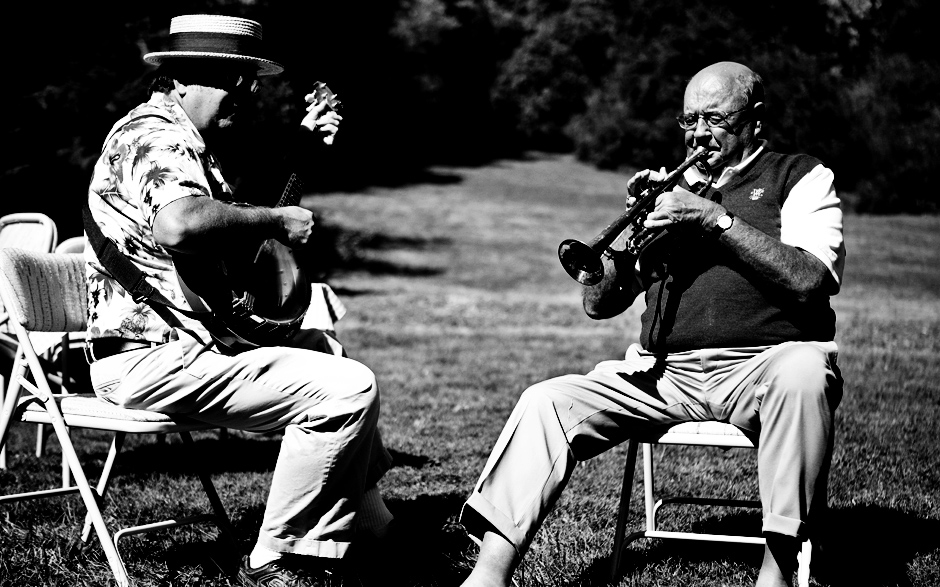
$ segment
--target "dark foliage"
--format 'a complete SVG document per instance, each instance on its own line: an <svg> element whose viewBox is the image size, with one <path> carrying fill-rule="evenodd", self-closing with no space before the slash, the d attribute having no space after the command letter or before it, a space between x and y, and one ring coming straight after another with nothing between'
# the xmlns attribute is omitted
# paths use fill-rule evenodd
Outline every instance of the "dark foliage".
<svg viewBox="0 0 940 587"><path fill-rule="evenodd" d="M940 69L930 26L940 15L937 3L920 0L868 4L854 0L711 0L416 0L297 3L280 0L174 0L147 5L107 0L94 3L24 3L2 40L9 62L3 102L3 212L40 211L54 217L64 238L80 232L78 209L100 144L113 122L146 97L146 82L151 71L139 58L163 44L172 15L210 11L260 19L271 57L287 65L287 72L262 86L252 124L233 133L219 149L228 177L263 194L277 187L256 182L291 145L290 134L301 113L302 96L315 80L326 80L344 102L346 119L336 145L311 163L311 187L319 192L412 182L429 163L479 163L531 149L574 151L583 159L607 168L672 165L682 156L673 116L680 107L683 83L701 67L717 60L741 61L764 75L768 86L768 133L775 149L813 153L835 169L838 186L855 209L876 212L936 212L939 198L931 188L937 175L940 127Z"/></svg>

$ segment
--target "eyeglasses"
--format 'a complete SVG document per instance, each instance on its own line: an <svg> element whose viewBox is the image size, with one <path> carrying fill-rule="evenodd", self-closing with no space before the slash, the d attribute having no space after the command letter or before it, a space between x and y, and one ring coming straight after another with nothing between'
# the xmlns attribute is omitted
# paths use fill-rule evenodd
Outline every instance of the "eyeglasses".
<svg viewBox="0 0 940 587"><path fill-rule="evenodd" d="M727 124L727 119L732 115L748 109L748 105L738 110L725 113L713 111L709 112L682 114L676 117L676 119L680 127L685 130L693 130L697 127L699 118L703 119L709 128L713 128Z"/></svg>
<svg viewBox="0 0 940 587"><path fill-rule="evenodd" d="M221 89L231 93L246 94L252 94L256 92L259 86L259 81L255 73L230 71L223 71L201 72L198 78L195 78L194 82L206 86Z"/></svg>
<svg viewBox="0 0 940 587"><path fill-rule="evenodd" d="M233 87L237 91L242 91L254 94L259 86L259 81L257 77L253 75L238 75Z"/></svg>

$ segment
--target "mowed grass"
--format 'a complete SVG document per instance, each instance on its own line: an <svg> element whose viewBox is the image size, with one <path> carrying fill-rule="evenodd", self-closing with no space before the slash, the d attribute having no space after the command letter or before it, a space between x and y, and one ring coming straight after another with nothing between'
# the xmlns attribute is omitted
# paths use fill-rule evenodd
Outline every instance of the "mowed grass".
<svg viewBox="0 0 940 587"><path fill-rule="evenodd" d="M397 518L427 538L414 544L416 566L445 546L439 528L455 519L517 397L530 384L562 373L585 372L602 360L619 357L638 333L639 306L612 320L593 322L581 311L578 285L566 275L557 260L557 245L565 238L591 239L622 210L627 175L597 171L563 156L534 156L524 161L504 161L481 168L433 168L424 183L357 194L333 194L305 199L325 225L341 231L348 268L329 279L350 311L337 328L351 355L373 368L382 388L382 434L397 463L380 485ZM840 407L824 551L815 558L813 581L818 585L929 586L940 584L940 455L935 440L940 418L940 217L846 217L848 257L844 289L834 300L846 393ZM623 446L579 466L557 508L551 513L516 576L526 585L605 586L625 451ZM69 539L84 514L77 497L0 506L0 585L107 585L109 571L95 546L83 552L69 551ZM128 525L170 511L192 512L204 505L191 474L196 466L179 443L156 444L151 436L130 442L107 501L107 517ZM642 540L629 547L618 586L753 585L760 559L760 547ZM278 448L278 437L232 433L226 441L206 432L196 439L245 547L254 542ZM232 559L209 528L132 537L126 540L130 571L140 585L228 585L229 579L210 561ZM664 493L688 492L746 498L756 497L755 452L670 447L657 449L658 483ZM20 425L11 439L11 469L0 473L0 490L17 491L36 483L57 481L59 455L53 441L43 460L30 456L35 431ZM661 521L672 529L715 532L759 532L759 512L678 507L664 510ZM77 432L75 441L84 457L102 462L107 449L101 436ZM631 511L642 509L638 478Z"/></svg>

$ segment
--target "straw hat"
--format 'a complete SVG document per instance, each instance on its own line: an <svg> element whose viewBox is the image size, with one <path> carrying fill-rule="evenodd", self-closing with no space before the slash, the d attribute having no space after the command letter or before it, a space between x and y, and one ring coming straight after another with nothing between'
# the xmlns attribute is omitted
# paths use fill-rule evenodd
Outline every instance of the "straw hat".
<svg viewBox="0 0 940 587"><path fill-rule="evenodd" d="M210 58L241 61L255 64L258 68L257 76L281 73L284 69L281 64L255 56L261 53L262 28L260 23L248 19L218 15L186 15L174 17L171 21L168 50L148 53L142 58L149 64L158 65L168 58Z"/></svg>

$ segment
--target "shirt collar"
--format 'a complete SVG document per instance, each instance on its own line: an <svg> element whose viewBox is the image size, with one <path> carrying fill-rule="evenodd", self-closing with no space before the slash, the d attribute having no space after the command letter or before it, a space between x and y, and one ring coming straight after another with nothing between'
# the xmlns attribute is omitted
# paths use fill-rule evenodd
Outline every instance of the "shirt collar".
<svg viewBox="0 0 940 587"><path fill-rule="evenodd" d="M712 183L715 188L723 186L735 177L745 174L753 164L757 157L764 149L766 145L766 140L760 140L758 148L750 155L738 164L732 167L726 167L717 180ZM697 183L703 183L708 179L695 165L685 171L684 176L689 185L693 185Z"/></svg>
<svg viewBox="0 0 940 587"><path fill-rule="evenodd" d="M171 119L172 122L178 125L186 132L191 134L197 147L201 150L205 150L205 141L188 116L183 108L167 94L159 91L153 93L147 103L147 105L163 111L165 116Z"/></svg>

